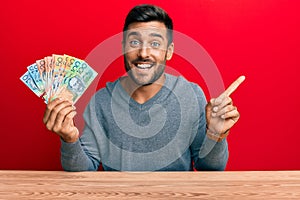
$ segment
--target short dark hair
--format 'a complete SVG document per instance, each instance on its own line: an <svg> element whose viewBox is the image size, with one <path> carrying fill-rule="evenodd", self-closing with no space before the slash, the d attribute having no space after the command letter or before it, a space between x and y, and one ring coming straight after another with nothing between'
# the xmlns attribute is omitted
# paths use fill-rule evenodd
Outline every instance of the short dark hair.
<svg viewBox="0 0 300 200"><path fill-rule="evenodd" d="M125 39L125 33L128 29L128 27L131 23L138 22L143 22L158 21L164 23L167 29L168 43L168 45L172 43L173 39L173 24L172 20L166 12L161 8L160 7L148 4L143 4L141 5L135 6L135 7L131 9L127 16L125 20L125 23L123 29L123 39Z"/></svg>

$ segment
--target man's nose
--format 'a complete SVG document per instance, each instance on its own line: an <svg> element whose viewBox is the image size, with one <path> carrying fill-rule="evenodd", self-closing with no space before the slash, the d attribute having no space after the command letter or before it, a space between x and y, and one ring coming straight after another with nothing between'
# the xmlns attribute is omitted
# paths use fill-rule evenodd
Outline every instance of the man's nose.
<svg viewBox="0 0 300 200"><path fill-rule="evenodd" d="M145 44L140 48L139 49L138 56L142 58L146 58L149 57L150 52L150 48L146 45Z"/></svg>

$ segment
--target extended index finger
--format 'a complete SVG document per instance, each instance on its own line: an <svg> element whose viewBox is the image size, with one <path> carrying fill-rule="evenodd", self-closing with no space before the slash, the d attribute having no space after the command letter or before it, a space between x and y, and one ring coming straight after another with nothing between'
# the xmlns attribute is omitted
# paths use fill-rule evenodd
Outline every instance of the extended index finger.
<svg viewBox="0 0 300 200"><path fill-rule="evenodd" d="M233 82L221 95L222 96L230 96L239 86L245 79L245 76L241 76Z"/></svg>

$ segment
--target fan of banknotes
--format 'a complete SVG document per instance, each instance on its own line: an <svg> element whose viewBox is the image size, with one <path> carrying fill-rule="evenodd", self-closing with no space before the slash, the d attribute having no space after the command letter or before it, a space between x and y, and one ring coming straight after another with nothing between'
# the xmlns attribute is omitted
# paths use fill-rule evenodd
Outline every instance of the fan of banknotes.
<svg viewBox="0 0 300 200"><path fill-rule="evenodd" d="M67 55L61 55L53 54L52 56L48 56L42 59L38 60L34 63L27 67L27 72L19 78L38 96L44 99L46 104L52 100L56 98L62 98L70 100L75 104L78 99L79 99L95 78L97 76L97 72L90 67L86 62L80 59Z"/></svg>

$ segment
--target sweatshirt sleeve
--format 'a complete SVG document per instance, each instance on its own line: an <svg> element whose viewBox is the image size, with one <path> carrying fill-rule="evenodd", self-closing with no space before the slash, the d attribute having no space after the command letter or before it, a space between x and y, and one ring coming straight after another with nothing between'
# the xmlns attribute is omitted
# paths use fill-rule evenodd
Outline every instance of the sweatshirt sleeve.
<svg viewBox="0 0 300 200"><path fill-rule="evenodd" d="M96 171L98 168L94 161L89 157L87 155L84 151L79 140L74 143L67 143L62 140L61 141L61 162L62 166L65 171L74 171L72 172L79 171Z"/></svg>
<svg viewBox="0 0 300 200"><path fill-rule="evenodd" d="M85 110L84 113L85 126L82 134L80 138L76 142L72 143L67 143L61 140L61 162L62 166L65 171L97 171L100 164L100 159L98 145L95 139L95 133L91 127L93 123L98 122L95 120L94 103L93 105L94 97L91 101ZM99 127L99 122L98 125Z"/></svg>
<svg viewBox="0 0 300 200"><path fill-rule="evenodd" d="M200 108L200 115L194 124L194 130L197 131L196 135L190 147L194 164L194 168L197 170L203 170L207 171L214 170L220 171L225 170L228 159L228 146L226 138L219 142L214 141L210 139L206 136L206 118L205 107L207 103L203 92L199 86L195 86L194 88L197 95L198 100Z"/></svg>

